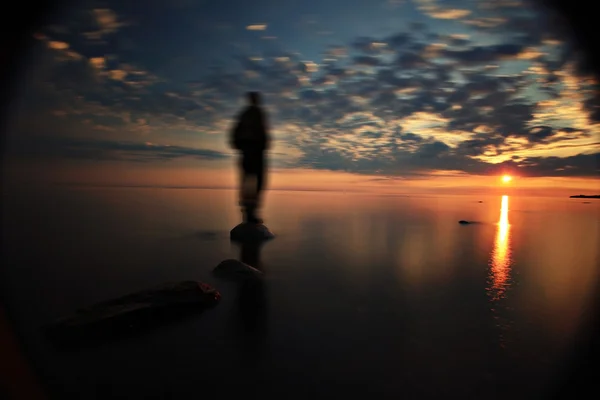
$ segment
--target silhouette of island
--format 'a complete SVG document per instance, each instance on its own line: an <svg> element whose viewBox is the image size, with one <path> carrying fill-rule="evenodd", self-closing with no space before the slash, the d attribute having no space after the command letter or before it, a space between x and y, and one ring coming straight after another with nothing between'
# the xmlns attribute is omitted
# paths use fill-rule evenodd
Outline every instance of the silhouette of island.
<svg viewBox="0 0 600 400"><path fill-rule="evenodd" d="M579 194L581 195L573 195L569 197L571 198L600 198L600 195L585 195Z"/></svg>

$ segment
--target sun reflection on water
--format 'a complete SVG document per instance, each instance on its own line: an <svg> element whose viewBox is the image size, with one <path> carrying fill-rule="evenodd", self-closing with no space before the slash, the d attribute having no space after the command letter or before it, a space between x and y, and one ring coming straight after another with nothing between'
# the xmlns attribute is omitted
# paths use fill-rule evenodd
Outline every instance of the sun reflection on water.
<svg viewBox="0 0 600 400"><path fill-rule="evenodd" d="M497 299L502 298L509 284L509 280L511 259L510 234L510 226L508 218L509 204L509 196L503 195L501 203L500 217L498 224L494 247L491 256L490 264L491 268L491 286L490 290L493 295L493 299Z"/></svg>

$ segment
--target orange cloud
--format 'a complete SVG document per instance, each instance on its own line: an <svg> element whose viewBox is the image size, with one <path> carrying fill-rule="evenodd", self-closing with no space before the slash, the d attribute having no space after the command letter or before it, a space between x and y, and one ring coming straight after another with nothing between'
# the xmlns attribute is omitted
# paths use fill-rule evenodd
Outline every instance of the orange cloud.
<svg viewBox="0 0 600 400"><path fill-rule="evenodd" d="M53 49L60 50L65 50L69 48L70 47L68 43L60 41L48 41L48 46Z"/></svg>
<svg viewBox="0 0 600 400"><path fill-rule="evenodd" d="M471 10L457 9L450 9L446 10L441 10L429 11L425 13L433 18L440 19L458 19L463 18L471 14Z"/></svg>
<svg viewBox="0 0 600 400"><path fill-rule="evenodd" d="M248 25L246 29L248 30L255 31L262 31L266 30L267 26L267 24L254 24L252 25Z"/></svg>
<svg viewBox="0 0 600 400"><path fill-rule="evenodd" d="M117 32L119 28L120 28L126 25L125 23L118 21L117 14L113 11L109 9L94 9L92 13L95 19L98 30L87 32L84 33L84 36L92 40L98 40L107 35Z"/></svg>
<svg viewBox="0 0 600 400"><path fill-rule="evenodd" d="M445 9L437 4L436 0L417 0L419 10L432 18L439 19L458 19L463 18L471 14L471 10L461 9Z"/></svg>
<svg viewBox="0 0 600 400"><path fill-rule="evenodd" d="M93 57L89 59L90 64L99 69L103 69L106 65L106 61L104 57Z"/></svg>
<svg viewBox="0 0 600 400"><path fill-rule="evenodd" d="M127 76L127 72L122 70L112 70L108 72L111 79L121 81Z"/></svg>

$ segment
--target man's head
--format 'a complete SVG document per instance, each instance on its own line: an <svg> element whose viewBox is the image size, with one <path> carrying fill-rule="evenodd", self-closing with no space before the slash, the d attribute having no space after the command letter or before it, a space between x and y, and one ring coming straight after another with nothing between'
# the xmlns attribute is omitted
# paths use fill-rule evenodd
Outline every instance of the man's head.
<svg viewBox="0 0 600 400"><path fill-rule="evenodd" d="M252 91L247 93L248 100L250 104L251 105L256 106L260 105L260 96L259 92Z"/></svg>

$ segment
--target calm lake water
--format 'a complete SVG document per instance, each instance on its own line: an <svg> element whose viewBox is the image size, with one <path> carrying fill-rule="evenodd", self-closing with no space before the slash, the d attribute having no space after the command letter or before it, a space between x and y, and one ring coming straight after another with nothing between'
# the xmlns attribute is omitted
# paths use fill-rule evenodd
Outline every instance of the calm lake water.
<svg viewBox="0 0 600 400"><path fill-rule="evenodd" d="M316 192L268 191L264 219L277 238L261 247L260 260L265 272L264 286L252 293L241 293L237 284L218 281L210 272L222 260L239 257L240 249L229 242L228 231L240 221L235 190L58 187L14 192L3 200L5 254L2 280L22 334L44 380L62 398L179 398L194 391L200 397L238 393L286 398L356 397L391 398L543 398L555 382L598 283L598 249L600 226L600 201L556 198L441 196L386 196ZM219 288L223 299L214 309L142 335L68 353L53 348L39 332L39 326L80 307L169 281L202 280ZM458 225L460 219L480 222L472 225Z"/></svg>

